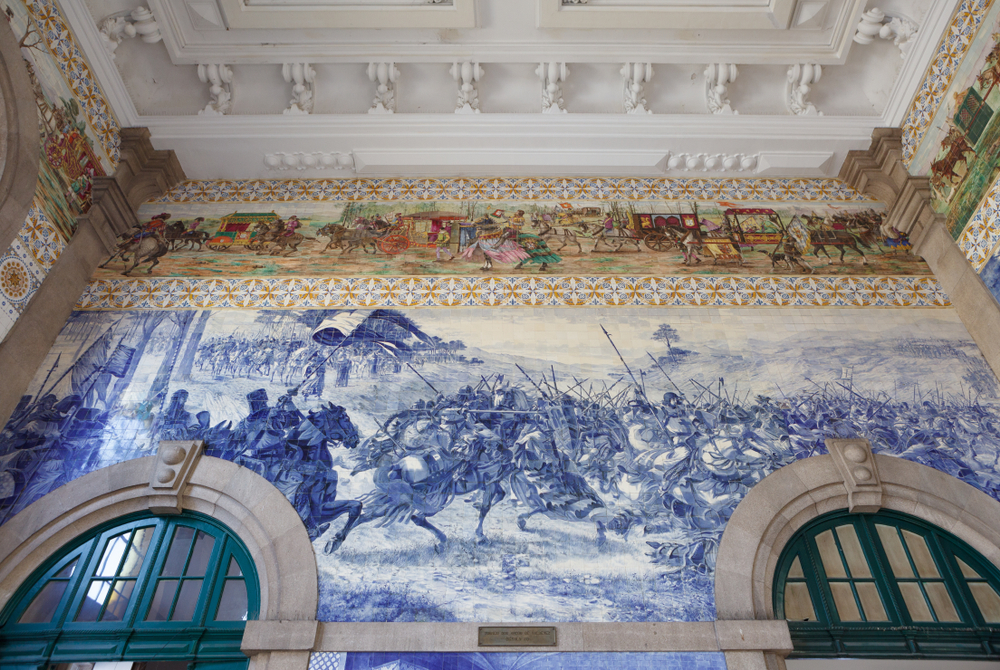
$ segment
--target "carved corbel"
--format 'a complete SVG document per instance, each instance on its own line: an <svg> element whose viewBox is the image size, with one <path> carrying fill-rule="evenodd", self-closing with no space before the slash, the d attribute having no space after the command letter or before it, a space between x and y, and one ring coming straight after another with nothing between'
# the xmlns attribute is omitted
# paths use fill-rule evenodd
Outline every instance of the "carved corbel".
<svg viewBox="0 0 1000 670"><path fill-rule="evenodd" d="M905 58L917 36L919 27L916 23L902 16L887 17L881 9L873 8L863 14L855 33L853 40L859 44L866 45L873 43L876 37L892 41L900 50L901 58Z"/></svg>
<svg viewBox="0 0 1000 670"><path fill-rule="evenodd" d="M204 445L203 441L160 441L157 452L156 459L149 485L149 509L156 514L179 514L183 509L183 490L190 478L197 460L201 455Z"/></svg>
<svg viewBox="0 0 1000 670"><path fill-rule="evenodd" d="M882 507L882 486L871 445L866 439L825 439L827 448L844 480L844 485L847 491L849 511L853 513L875 513Z"/></svg>
<svg viewBox="0 0 1000 670"><path fill-rule="evenodd" d="M562 95L561 84L565 82L569 73L566 63L548 62L539 63L536 73L542 84L542 113L566 113L565 105Z"/></svg>
<svg viewBox="0 0 1000 670"><path fill-rule="evenodd" d="M731 106L731 102L728 96L728 85L736 80L739 72L735 64L720 63L720 64L713 63L708 65L705 71L706 93L706 100L709 110L714 114L738 114Z"/></svg>
<svg viewBox="0 0 1000 670"><path fill-rule="evenodd" d="M395 87L400 73L393 62L370 62L368 68L368 75L370 80L377 85L376 92L372 107L368 110L369 114L395 113L396 108Z"/></svg>
<svg viewBox="0 0 1000 670"><path fill-rule="evenodd" d="M623 95L625 112L629 114L650 114L653 112L645 107L647 103L644 97L644 85L650 82L653 75L652 63L640 63L625 63L621 71L624 84Z"/></svg>
<svg viewBox="0 0 1000 670"><path fill-rule="evenodd" d="M797 115L814 116L819 116L823 115L808 98L814 84L820 81L822 74L822 67L818 64L807 64L796 64L789 67L786 79L786 104L790 112Z"/></svg>
<svg viewBox="0 0 1000 670"><path fill-rule="evenodd" d="M229 114L232 110L233 96L233 73L231 68L224 64L199 64L198 69L198 74L201 81L210 85L210 94L212 99L201 112L200 110L199 115L214 116Z"/></svg>
<svg viewBox="0 0 1000 670"><path fill-rule="evenodd" d="M285 63L282 67L282 75L285 81L292 84L292 98L287 109L282 113L287 114L309 114L313 111L314 101L314 92L315 72L308 63Z"/></svg>
<svg viewBox="0 0 1000 670"><path fill-rule="evenodd" d="M461 63L455 62L452 66L450 72L454 80L459 85L455 114L467 114L480 113L477 85L484 73L483 69L478 62L465 61Z"/></svg>
<svg viewBox="0 0 1000 670"><path fill-rule="evenodd" d="M114 58L116 49L126 38L140 37L143 42L152 44L161 41L162 35L153 13L147 8L141 6L131 11L119 12L106 17L99 25L99 33L112 58Z"/></svg>

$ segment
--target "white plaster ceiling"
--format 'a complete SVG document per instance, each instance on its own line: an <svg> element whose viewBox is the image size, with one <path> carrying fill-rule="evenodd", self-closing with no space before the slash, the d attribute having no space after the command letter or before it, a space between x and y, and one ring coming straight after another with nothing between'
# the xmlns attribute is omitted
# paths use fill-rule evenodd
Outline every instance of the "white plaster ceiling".
<svg viewBox="0 0 1000 670"><path fill-rule="evenodd" d="M583 0L147 0L163 40L124 39L112 54L97 29L105 19L140 7L140 0L63 0L63 8L122 125L149 126L155 147L175 150L192 178L536 174L540 175L819 176L836 174L848 149L867 148L872 128L900 124L958 0ZM863 45L852 40L862 12L875 6L920 27L904 58L890 39ZM790 112L786 87L789 65L822 64L822 77L810 87L808 99L823 115L800 116ZM232 73L232 108L223 116L198 115L213 99L199 75L198 64L225 64ZM739 73L726 94L738 115L710 114L704 72L709 63L736 63ZM281 76L284 63L309 63L314 71L314 107L309 115L287 115L293 84ZM459 86L450 72L453 62L480 62L483 76L476 82L481 114L455 114ZM652 63L652 75L641 91L652 114L626 114L621 69L623 63ZM394 62L397 72L394 114L369 114L378 86L368 77L370 62ZM543 114L539 62L567 63L568 73L560 87L566 114ZM299 156L298 165L267 166L268 155ZM753 157L751 168L739 172L740 158ZM313 155L314 168L301 164L304 154Z"/></svg>

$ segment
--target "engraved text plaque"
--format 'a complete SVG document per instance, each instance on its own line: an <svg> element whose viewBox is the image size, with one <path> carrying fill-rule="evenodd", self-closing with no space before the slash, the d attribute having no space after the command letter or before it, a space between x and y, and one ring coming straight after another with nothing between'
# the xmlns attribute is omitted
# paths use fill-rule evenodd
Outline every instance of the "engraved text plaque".
<svg viewBox="0 0 1000 670"><path fill-rule="evenodd" d="M539 646L557 646L556 627L517 627L513 626L507 627L495 626L497 627L481 626L479 630L478 643L479 647L490 646L512 646L516 647Z"/></svg>

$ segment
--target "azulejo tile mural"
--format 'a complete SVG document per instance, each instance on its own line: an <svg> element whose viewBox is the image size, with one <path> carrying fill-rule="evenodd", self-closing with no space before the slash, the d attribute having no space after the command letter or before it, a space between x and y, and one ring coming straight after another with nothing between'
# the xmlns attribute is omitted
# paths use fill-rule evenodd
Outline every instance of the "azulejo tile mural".
<svg viewBox="0 0 1000 670"><path fill-rule="evenodd" d="M74 313L0 438L0 521L76 476L116 462L150 454L161 439L204 439L210 455L237 462L273 482L298 511L315 545L320 573L320 620L337 621L686 621L714 619L713 570L721 533L739 500L764 476L797 459L824 452L824 438L863 436L880 452L928 464L1000 498L998 383L953 310L583 308L443 309L106 311Z"/></svg>
<svg viewBox="0 0 1000 670"><path fill-rule="evenodd" d="M543 652L527 653L494 652L486 653L435 653L431 652L377 653L337 652L313 652L310 658L309 670L726 670L725 654L699 652L677 653L547 653Z"/></svg>
<svg viewBox="0 0 1000 670"><path fill-rule="evenodd" d="M884 207L875 201L830 199L848 195L825 188L744 189L739 200L701 199L715 189L680 182L671 194L648 185L654 180L524 180L481 180L467 191L480 196L461 200L399 199L416 188L403 180L384 180L346 198L359 180L322 182L323 194L304 182L264 182L270 195L249 186L226 188L219 196L259 197L250 200L211 202L215 191L180 201L148 203L141 208L142 226L122 239L118 251L94 275L98 278L128 276L239 277L338 276L571 275L670 274L717 275L929 275L925 262L913 255L906 235L883 225ZM555 198L552 182L562 183L558 196L577 194L580 199ZM191 192L184 186L169 197L181 199ZM643 189L632 194L626 184L642 183ZM440 195L447 185L438 183L429 195ZM792 197L799 199L763 200L763 195ZM663 200L652 196L670 195L681 199ZM623 201L623 192L636 196Z"/></svg>
<svg viewBox="0 0 1000 670"><path fill-rule="evenodd" d="M951 65L952 76L941 92L943 100L929 121L926 135L914 154L910 169L914 174L930 174L934 209L946 216L946 224L954 237L958 238L969 223L1000 170L1000 120L995 112L1000 106L1000 36L1000 4L994 4L987 9L963 59L955 60Z"/></svg>
<svg viewBox="0 0 1000 670"><path fill-rule="evenodd" d="M2 3L5 17L19 40L38 108L41 149L39 178L33 206L17 240L2 255L6 269L6 281L0 281L0 339L7 334L60 254L76 226L76 217L90 208L92 177L112 173L119 158L119 126L54 0L6 1ZM17 280L26 274L31 277L24 293L25 283Z"/></svg>
<svg viewBox="0 0 1000 670"><path fill-rule="evenodd" d="M369 278L135 279L92 280L76 306L82 310L173 309L286 309L346 307L468 307L524 306L779 307L948 307L951 302L934 277L757 277L721 276L685 277L637 277L448 277L418 278L397 277Z"/></svg>
<svg viewBox="0 0 1000 670"><path fill-rule="evenodd" d="M902 125L904 159L913 172L920 172L913 168L916 154L924 139L956 75L956 71L970 49L987 13L993 5L993 0L962 0L954 14Z"/></svg>

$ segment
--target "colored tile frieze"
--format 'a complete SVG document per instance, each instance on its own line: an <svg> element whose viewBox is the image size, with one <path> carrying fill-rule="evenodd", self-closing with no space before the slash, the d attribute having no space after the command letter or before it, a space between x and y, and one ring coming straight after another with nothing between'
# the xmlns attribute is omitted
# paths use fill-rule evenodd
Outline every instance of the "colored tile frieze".
<svg viewBox="0 0 1000 670"><path fill-rule="evenodd" d="M76 306L82 310L161 309L281 309L412 306L433 307L595 306L776 307L949 307L950 300L933 277L747 277L701 276L697 277L574 277L274 278L193 279L189 278L107 279L92 281Z"/></svg>
<svg viewBox="0 0 1000 670"><path fill-rule="evenodd" d="M577 199L600 200L684 200L689 199L758 200L851 201L872 202L868 198L837 179L667 179L613 178L461 178L457 179L332 179L217 181L185 181L154 201L163 203L210 202L374 201L464 200L570 200Z"/></svg>

